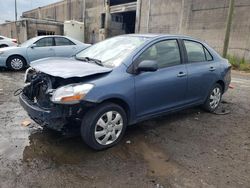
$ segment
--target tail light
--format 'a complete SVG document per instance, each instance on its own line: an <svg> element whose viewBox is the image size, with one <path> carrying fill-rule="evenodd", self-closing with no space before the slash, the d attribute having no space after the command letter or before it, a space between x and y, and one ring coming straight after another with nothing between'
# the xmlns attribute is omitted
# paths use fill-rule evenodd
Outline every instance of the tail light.
<svg viewBox="0 0 250 188"><path fill-rule="evenodd" d="M17 43L17 39L12 39L12 42Z"/></svg>

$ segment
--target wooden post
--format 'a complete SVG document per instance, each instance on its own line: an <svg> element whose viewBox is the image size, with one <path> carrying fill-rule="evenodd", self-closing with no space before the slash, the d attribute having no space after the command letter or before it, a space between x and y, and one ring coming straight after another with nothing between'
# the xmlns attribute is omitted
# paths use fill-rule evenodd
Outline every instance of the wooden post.
<svg viewBox="0 0 250 188"><path fill-rule="evenodd" d="M224 42L223 51L223 57L225 58L227 55L228 48L229 44L230 34L232 22L234 9L234 0L230 0L229 7L228 15L227 20L226 29Z"/></svg>

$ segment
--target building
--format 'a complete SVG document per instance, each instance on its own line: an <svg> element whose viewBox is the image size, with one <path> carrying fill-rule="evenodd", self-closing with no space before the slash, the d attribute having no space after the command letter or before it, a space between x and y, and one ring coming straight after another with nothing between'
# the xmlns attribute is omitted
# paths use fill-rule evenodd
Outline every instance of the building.
<svg viewBox="0 0 250 188"><path fill-rule="evenodd" d="M109 0L109 5L106 0L65 0L60 2L28 11L22 14L22 19L42 20L51 23L55 23L55 28L48 27L47 30L43 29L38 30L49 33L63 34L60 24L67 20L76 20L85 23L85 30L84 34L86 42L93 43L108 37L125 33L159 33L184 34L199 38L205 41L221 53L223 48L223 43L225 35L226 23L228 12L229 0L211 0L207 1L201 0ZM236 55L250 60L250 0L236 0L229 46L229 54ZM36 35L41 34L34 26L33 28L37 30L31 35L28 32L27 38L33 37L36 32ZM4 32L3 26L0 26L0 33ZM15 36L14 31L11 37Z"/></svg>
<svg viewBox="0 0 250 188"><path fill-rule="evenodd" d="M54 21L42 20L30 18L25 18L15 22L8 22L0 25L0 33L1 35L9 37L18 39L18 42L21 43L33 37L43 35L58 35L63 33L63 23Z"/></svg>

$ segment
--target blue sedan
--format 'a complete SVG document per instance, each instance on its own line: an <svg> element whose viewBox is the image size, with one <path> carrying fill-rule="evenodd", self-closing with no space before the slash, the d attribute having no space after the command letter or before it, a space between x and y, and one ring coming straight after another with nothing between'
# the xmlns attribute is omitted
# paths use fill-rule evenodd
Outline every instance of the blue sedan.
<svg viewBox="0 0 250 188"><path fill-rule="evenodd" d="M12 70L18 71L23 69L33 61L36 60L49 57L70 57L74 55L80 51L88 47L89 45L83 43L71 38L63 36L40 36L31 39L16 47L8 47L0 49L0 67L6 67Z"/></svg>
<svg viewBox="0 0 250 188"><path fill-rule="evenodd" d="M77 54L74 58L51 58L39 60L33 63L26 73L25 78L25 85L20 96L20 102L31 118L39 124L60 131L67 130L77 125L84 141L89 146L98 150L104 149L112 146L119 142L124 134L126 127L144 120L164 114L195 106L200 105L207 111L212 112L218 108L223 94L227 91L231 80L231 65L210 47L205 43L187 36L164 35L145 35L125 35L112 38L98 43Z"/></svg>

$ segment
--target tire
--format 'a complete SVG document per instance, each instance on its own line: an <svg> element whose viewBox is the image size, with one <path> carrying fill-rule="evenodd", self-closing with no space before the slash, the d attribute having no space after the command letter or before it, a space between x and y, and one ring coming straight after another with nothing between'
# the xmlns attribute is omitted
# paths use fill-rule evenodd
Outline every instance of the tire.
<svg viewBox="0 0 250 188"><path fill-rule="evenodd" d="M96 106L95 108L89 110L84 116L82 121L81 130L81 135L84 142L91 148L95 150L101 150L109 148L115 145L120 141L124 134L126 129L127 123L127 116L123 108L116 104L108 102Z"/></svg>
<svg viewBox="0 0 250 188"><path fill-rule="evenodd" d="M2 45L0 45L0 48L8 47L8 45L4 44Z"/></svg>
<svg viewBox="0 0 250 188"><path fill-rule="evenodd" d="M12 56L8 58L6 63L8 68L14 71L18 71L23 70L26 66L26 61L23 57L19 56Z"/></svg>
<svg viewBox="0 0 250 188"><path fill-rule="evenodd" d="M216 83L212 88L205 102L202 107L203 107L203 109L209 112L214 112L218 107L221 101L222 95L222 86L220 84Z"/></svg>

